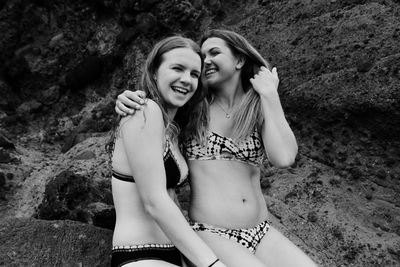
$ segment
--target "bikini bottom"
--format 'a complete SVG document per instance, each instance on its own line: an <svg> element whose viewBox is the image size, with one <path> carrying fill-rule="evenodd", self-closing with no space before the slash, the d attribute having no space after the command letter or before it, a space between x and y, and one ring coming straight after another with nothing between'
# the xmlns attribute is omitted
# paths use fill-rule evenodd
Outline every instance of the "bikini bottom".
<svg viewBox="0 0 400 267"><path fill-rule="evenodd" d="M248 249L251 253L255 253L257 246L268 231L270 227L270 223L268 221L264 221L252 228L234 229L230 229L219 227L214 226L209 224L196 222L190 222L191 225L194 231L206 231L217 234L223 237L234 241L242 245Z"/></svg>
<svg viewBox="0 0 400 267"><path fill-rule="evenodd" d="M158 260L168 262L176 265L181 266L181 254L175 246L171 244L146 244L144 245L122 246L115 246L112 248L111 267L120 267L126 264L143 260Z"/></svg>

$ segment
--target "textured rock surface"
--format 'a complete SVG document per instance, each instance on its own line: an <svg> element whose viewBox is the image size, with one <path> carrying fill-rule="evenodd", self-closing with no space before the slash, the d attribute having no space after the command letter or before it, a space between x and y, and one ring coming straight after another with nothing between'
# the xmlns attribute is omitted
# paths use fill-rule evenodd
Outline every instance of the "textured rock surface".
<svg viewBox="0 0 400 267"><path fill-rule="evenodd" d="M0 266L110 266L110 244L112 235L112 231L72 221L48 221L32 219L9 219L0 223L0 241L2 245L0 252Z"/></svg>
<svg viewBox="0 0 400 267"><path fill-rule="evenodd" d="M109 158L104 149L114 120L114 97L125 89L136 88L144 59L155 40L173 33L180 33L198 39L202 31L211 28L227 28L237 31L249 39L265 58L278 68L281 98L288 118L300 145L299 155L295 165L285 171L265 166L261 182L273 223L292 240L306 251L322 266L400 266L400 64L400 6L398 1L319 0L315 1L236 1L208 0L140 1L132 0L110 1L36 1L8 0L0 3L0 89L2 96L0 103L0 265L15 266L34 264L44 266L108 266L111 231L115 219L110 188ZM183 207L187 207L189 193L187 185L179 189Z"/></svg>

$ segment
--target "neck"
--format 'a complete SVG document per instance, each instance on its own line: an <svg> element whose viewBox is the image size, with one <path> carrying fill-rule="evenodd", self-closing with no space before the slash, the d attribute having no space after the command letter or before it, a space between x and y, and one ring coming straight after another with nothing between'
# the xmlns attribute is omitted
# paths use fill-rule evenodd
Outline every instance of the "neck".
<svg viewBox="0 0 400 267"><path fill-rule="evenodd" d="M167 115L171 121L172 120L173 120L177 112L177 108L167 108Z"/></svg>
<svg viewBox="0 0 400 267"><path fill-rule="evenodd" d="M215 90L214 95L215 96L214 100L219 102L229 109L230 109L237 103L239 99L243 96L244 92L241 81L240 76L239 76L229 80L222 84Z"/></svg>

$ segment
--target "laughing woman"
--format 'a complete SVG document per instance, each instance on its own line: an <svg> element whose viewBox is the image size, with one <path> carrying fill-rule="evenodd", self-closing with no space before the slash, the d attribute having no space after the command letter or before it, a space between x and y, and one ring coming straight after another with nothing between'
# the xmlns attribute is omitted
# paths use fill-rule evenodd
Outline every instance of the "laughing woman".
<svg viewBox="0 0 400 267"><path fill-rule="evenodd" d="M188 167L177 146L179 131L174 119L182 106L189 105L194 109L202 95L201 88L198 89L200 74L202 65L199 46L189 39L176 36L167 38L157 43L148 56L142 76L141 89L147 93L148 99L142 109L134 116L128 116L121 119L111 144L112 149L112 190L116 214L116 223L113 236L112 266L182 266L181 253L198 266L208 266L221 267L226 266L221 263L213 252L192 229L174 201L176 198L174 188L188 176Z"/></svg>

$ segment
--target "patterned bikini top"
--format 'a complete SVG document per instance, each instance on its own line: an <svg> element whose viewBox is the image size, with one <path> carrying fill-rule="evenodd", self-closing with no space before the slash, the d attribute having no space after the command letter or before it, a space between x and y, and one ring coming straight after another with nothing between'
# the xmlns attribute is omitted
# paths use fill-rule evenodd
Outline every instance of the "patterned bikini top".
<svg viewBox="0 0 400 267"><path fill-rule="evenodd" d="M185 155L188 160L233 160L249 164L258 167L263 164L265 158L265 150L260 136L257 130L250 135L236 144L232 138L222 136L214 132L209 132L207 140L204 146L195 141L193 138L189 138L185 143Z"/></svg>
<svg viewBox="0 0 400 267"><path fill-rule="evenodd" d="M171 143L167 138L163 154L164 164L166 175L167 189L174 188L184 182L188 176L188 167L181 153L175 150ZM120 180L135 183L134 176L122 174L113 169L112 172L113 177Z"/></svg>

